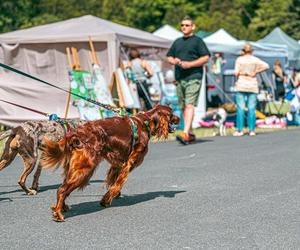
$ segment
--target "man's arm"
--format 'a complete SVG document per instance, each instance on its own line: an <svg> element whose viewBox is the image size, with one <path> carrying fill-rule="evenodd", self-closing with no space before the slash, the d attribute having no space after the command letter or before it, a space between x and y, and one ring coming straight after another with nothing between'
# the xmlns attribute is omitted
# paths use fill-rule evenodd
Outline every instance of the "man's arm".
<svg viewBox="0 0 300 250"><path fill-rule="evenodd" d="M197 59L193 61L182 61L178 64L184 69L192 68L196 67L199 67L203 65L208 62L210 57L209 55L205 55L205 56L200 57Z"/></svg>
<svg viewBox="0 0 300 250"><path fill-rule="evenodd" d="M173 65L176 65L181 63L181 60L180 59L175 57L170 56L168 57L167 58L168 62Z"/></svg>

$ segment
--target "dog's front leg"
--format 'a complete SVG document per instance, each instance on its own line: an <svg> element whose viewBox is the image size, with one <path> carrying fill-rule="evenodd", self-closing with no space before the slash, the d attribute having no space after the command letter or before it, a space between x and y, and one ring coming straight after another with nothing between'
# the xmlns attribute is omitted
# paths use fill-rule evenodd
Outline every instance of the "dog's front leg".
<svg viewBox="0 0 300 250"><path fill-rule="evenodd" d="M109 188L109 189L103 197L100 203L102 206L107 207L109 206L114 198L119 195L122 188L126 181L127 181L128 177L132 164L132 163L130 160L124 164L123 165L121 170L120 171L118 176L115 181Z"/></svg>
<svg viewBox="0 0 300 250"><path fill-rule="evenodd" d="M33 180L31 190L35 190L36 192L38 191L39 181L40 176L42 169L42 167L39 163L36 170Z"/></svg>
<svg viewBox="0 0 300 250"><path fill-rule="evenodd" d="M130 172L134 167L138 161L137 160L142 153L143 155L144 147L137 149L131 153L127 162L123 164L116 179L115 179L114 183L109 183L111 184L108 191L106 193L103 197L100 203L102 206L106 207L110 205L113 199L119 195L123 186L127 180Z"/></svg>

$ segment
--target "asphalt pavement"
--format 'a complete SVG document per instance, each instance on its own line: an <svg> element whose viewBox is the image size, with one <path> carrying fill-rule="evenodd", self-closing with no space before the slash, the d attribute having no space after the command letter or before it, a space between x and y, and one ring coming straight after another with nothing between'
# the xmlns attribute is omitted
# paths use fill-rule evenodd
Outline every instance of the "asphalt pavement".
<svg viewBox="0 0 300 250"><path fill-rule="evenodd" d="M141 166L132 172L122 191L122 197L113 201L112 207L100 208L99 201L105 192L103 180L107 169L107 163L100 165L87 188L82 191L74 191L66 202L72 207L65 215L66 223L57 223L52 221L50 207L56 200L56 191L62 180L59 171L43 171L40 181L40 192L35 196L26 196L17 184L18 177L22 170L22 162L19 157L6 169L0 173L0 249L152 249L300 249L300 129L279 132L259 134L255 137L244 136L237 138L232 136L204 138L189 146L181 146L175 141L169 142L151 143L149 152ZM28 183L32 180L30 176Z"/></svg>

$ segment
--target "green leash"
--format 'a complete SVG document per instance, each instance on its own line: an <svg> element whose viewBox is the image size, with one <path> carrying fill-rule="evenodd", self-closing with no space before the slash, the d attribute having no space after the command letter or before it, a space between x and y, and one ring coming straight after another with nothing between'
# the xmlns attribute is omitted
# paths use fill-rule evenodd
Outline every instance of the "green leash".
<svg viewBox="0 0 300 250"><path fill-rule="evenodd" d="M112 105L104 104L99 102L72 92L64 89L55 85L50 83L31 75L19 70L2 63L0 63L0 67L2 67L13 72L24 76L43 83L50 86L65 92L73 95L79 97L79 98L94 104L98 106L102 107L105 109L110 110L116 113L120 116L123 116L128 113L127 111L122 109L123 108L117 108L110 106Z"/></svg>

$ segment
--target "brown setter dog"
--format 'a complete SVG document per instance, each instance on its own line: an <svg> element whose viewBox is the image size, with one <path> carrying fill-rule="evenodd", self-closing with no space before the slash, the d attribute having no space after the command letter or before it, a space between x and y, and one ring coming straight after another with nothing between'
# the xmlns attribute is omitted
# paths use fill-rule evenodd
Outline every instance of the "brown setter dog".
<svg viewBox="0 0 300 250"><path fill-rule="evenodd" d="M99 203L105 207L109 206L114 198L120 195L121 189L127 180L130 172L142 163L145 156L148 150L148 143L151 136L155 136L159 139L162 138L166 139L169 133L173 132L172 125L179 123L179 118L172 114L172 109L166 106L157 105L152 109L147 112L138 114L134 116L115 117L88 122L67 134L65 138L58 142L51 141L45 138L41 163L44 168L49 168L61 165L64 169L64 180L57 192L57 201L56 205L52 207L54 220L60 222L64 221L62 211L67 211L68 207L65 203L65 199L69 196L71 192L77 188L83 189L88 183L96 168L101 161L105 159L110 163L110 167L107 173L106 179L106 183L108 190Z"/></svg>

